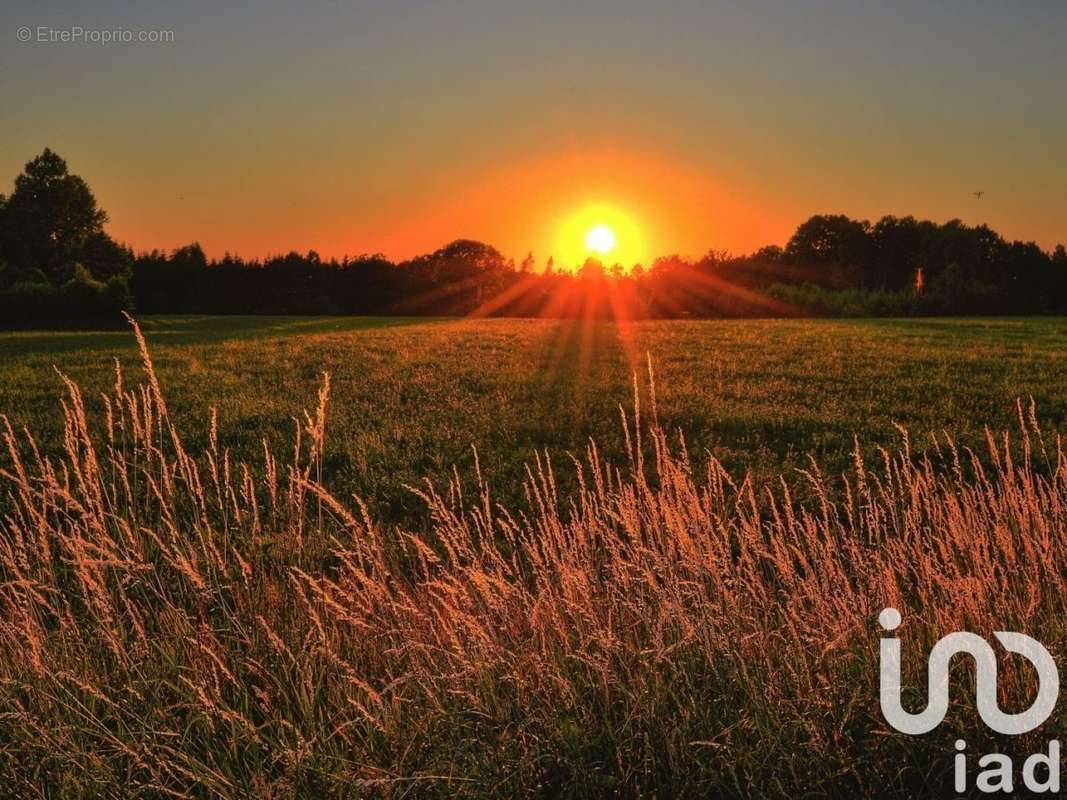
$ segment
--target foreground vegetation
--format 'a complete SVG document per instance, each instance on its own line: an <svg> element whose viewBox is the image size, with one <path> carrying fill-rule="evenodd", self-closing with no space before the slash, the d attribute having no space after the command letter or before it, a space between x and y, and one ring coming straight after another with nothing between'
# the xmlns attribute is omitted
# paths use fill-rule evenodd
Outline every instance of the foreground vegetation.
<svg viewBox="0 0 1067 800"><path fill-rule="evenodd" d="M964 702L930 737L902 737L887 730L877 710L877 612L887 604L903 609L909 684L921 681L920 654L945 630L1026 630L1058 654L1064 651L1064 549L1058 545L1067 525L1067 468L1057 435L1041 430L1029 405L1018 406L1014 437L989 436L981 459L940 433L922 458L902 431L893 450L867 460L858 447L843 478L805 461L802 485L733 475L712 455L695 464L695 448L668 423L665 381L643 377L621 418L601 391L602 414L622 436L619 458L608 458L590 441L574 460L532 461L520 491L486 476L478 464L419 493L425 524L416 528L386 524L363 504L328 485L328 431L350 411L333 396L330 378L286 441L268 440L249 464L238 463L222 443L227 420L210 417L202 447L187 444L184 413L168 400L144 348L144 383L132 385L120 368L92 419L78 386L68 381L58 457L46 459L31 437L6 426L2 479L9 508L0 529L0 781L15 795L372 796L904 796L944 794L954 738L963 731L976 746L979 726ZM1031 695L1024 671L1002 674L1003 697L1018 707ZM991 745L1010 750L1035 744L1025 738ZM560 490L564 473L575 475L575 492ZM876 365L892 374L892 349Z"/></svg>

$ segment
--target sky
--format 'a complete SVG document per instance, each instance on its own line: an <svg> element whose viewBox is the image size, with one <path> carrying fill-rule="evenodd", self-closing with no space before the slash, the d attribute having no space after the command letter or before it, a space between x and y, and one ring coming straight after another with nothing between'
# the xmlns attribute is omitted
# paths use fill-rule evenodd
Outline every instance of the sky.
<svg viewBox="0 0 1067 800"><path fill-rule="evenodd" d="M400 260L460 238L480 239L515 257L578 259L586 227L608 219L618 234L617 260L645 262L665 253L700 256L711 249L740 253L786 241L799 222L818 212L873 219L889 214L988 224L1010 239L1033 240L1048 250L1067 236L1067 2L694 2L442 0L431 2L96 3L8 2L0 10L0 192L8 192L22 165L48 145L88 182L110 217L109 232L138 251L200 242L211 257L228 251L249 257L313 248L326 257L380 252ZM171 42L48 41L79 25L84 31L168 31Z"/></svg>

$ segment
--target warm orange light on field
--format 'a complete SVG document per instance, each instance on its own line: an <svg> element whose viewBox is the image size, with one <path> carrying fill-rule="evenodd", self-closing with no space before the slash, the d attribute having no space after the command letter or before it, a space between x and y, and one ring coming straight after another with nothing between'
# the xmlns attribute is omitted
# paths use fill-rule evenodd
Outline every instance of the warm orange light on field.
<svg viewBox="0 0 1067 800"><path fill-rule="evenodd" d="M599 259L609 266L618 262L628 269L635 264L645 262L647 258L645 238L639 226L633 218L617 207L607 204L590 204L564 219L559 226L557 238L553 254L557 267L562 270L574 270L591 256Z"/></svg>

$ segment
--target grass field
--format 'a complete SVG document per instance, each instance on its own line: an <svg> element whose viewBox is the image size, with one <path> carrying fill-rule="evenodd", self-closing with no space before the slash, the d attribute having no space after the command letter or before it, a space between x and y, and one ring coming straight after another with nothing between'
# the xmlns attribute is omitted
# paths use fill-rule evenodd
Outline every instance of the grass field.
<svg viewBox="0 0 1067 800"><path fill-rule="evenodd" d="M1062 703L1043 730L1003 740L982 733L967 694L954 694L951 713L935 733L913 738L889 730L878 709L878 611L890 605L903 611L904 685L921 686L929 647L946 631L1025 630L1059 656L1066 651L1067 465L1057 433L1063 429L1064 339L1062 320L646 323L632 329L551 321L147 319L147 351L129 333L4 335L0 411L35 435L0 430L0 795L54 797L912 797L947 795L957 736L974 752L1032 753L1067 722ZM999 699L1014 711L1033 697L1033 674L1009 667L998 678ZM404 489L429 476L440 491ZM109 362L122 361L124 380L116 386ZM83 386L63 385L53 363Z"/></svg>
<svg viewBox="0 0 1067 800"><path fill-rule="evenodd" d="M143 324L168 401L191 442L204 444L212 406L218 407L221 442L246 458L258 455L263 436L277 444L290 440L294 419L314 400L323 370L331 373L333 402L324 467L327 483L340 494L359 493L381 519L415 523L423 505L403 486L448 479L453 465L467 473L477 446L483 470L505 500L518 499L524 464L541 448L557 458L582 450L592 436L610 456L624 453L617 406L632 403L634 371L643 376L650 355L659 385L661 422L683 431L696 461L707 448L736 476L750 470L767 478L805 465L809 452L834 473L850 465L854 436L873 454L875 445L895 445L899 438L892 422L907 426L917 447L925 447L929 432L950 431L966 444L982 445L984 425L998 431L1016 426L1015 398L1034 398L1040 419L1051 431L1062 428L1067 410L1067 321L1055 318L976 320L784 321L673 321L640 323L624 338L613 324L523 320L414 320L370 318L168 317L147 319ZM46 445L58 445L60 381L53 365L82 385L90 406L112 383L115 357L136 377L139 357L129 331L98 333L0 333L0 409L16 427L30 426Z"/></svg>

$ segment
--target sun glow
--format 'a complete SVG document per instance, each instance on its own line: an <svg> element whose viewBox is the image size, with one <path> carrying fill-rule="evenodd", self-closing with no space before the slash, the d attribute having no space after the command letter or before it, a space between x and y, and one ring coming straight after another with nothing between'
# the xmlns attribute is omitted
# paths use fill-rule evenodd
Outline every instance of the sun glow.
<svg viewBox="0 0 1067 800"><path fill-rule="evenodd" d="M559 224L556 244L553 255L558 267L563 270L577 269L590 257L600 260L607 266L619 263L627 270L647 259L645 238L640 227L630 215L614 206L606 204L590 204L567 217Z"/></svg>
<svg viewBox="0 0 1067 800"><path fill-rule="evenodd" d="M608 253L614 249L616 245L616 237L614 231L605 225L599 224L590 229L586 235L586 246L589 250L599 254L604 255Z"/></svg>

